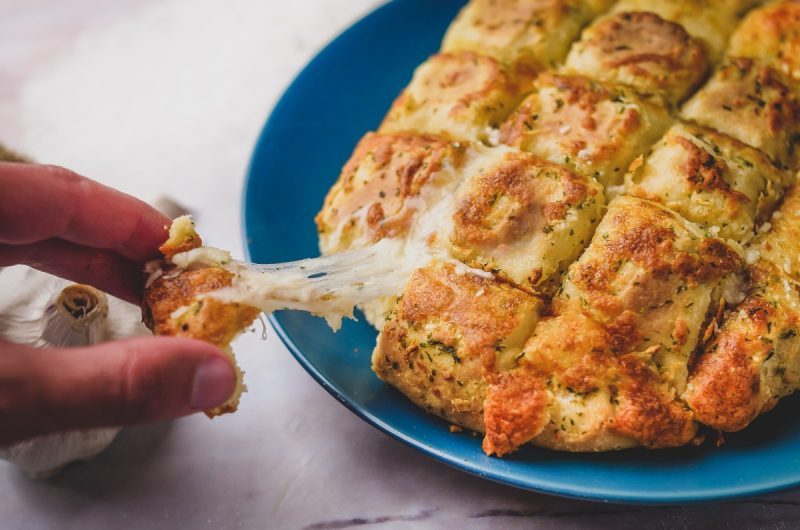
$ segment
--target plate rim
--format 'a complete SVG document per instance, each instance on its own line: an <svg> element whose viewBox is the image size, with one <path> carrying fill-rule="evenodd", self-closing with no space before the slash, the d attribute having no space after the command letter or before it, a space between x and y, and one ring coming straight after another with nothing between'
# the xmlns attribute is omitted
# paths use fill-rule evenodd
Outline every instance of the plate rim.
<svg viewBox="0 0 800 530"><path fill-rule="evenodd" d="M459 470L490 481L528 491L584 501L638 505L661 505L694 504L734 500L779 492L800 486L800 471L794 480L761 481L757 486L721 486L714 489L691 490L666 495L662 493L648 493L642 490L607 490L595 487L585 487L529 476L523 480L502 471L487 469L483 465L461 459L399 431L380 417L368 411L360 404L348 398L340 387L327 379L309 360L287 333L280 321L281 312L268 314L268 320L278 336L294 358L313 379L337 401L370 425L387 435L437 461ZM403 0L388 0L363 15L326 42L316 52L294 76L269 111L268 116L257 137L247 165L241 197L240 221L242 242L246 259L251 260L251 239L248 228L248 198L253 181L257 178L253 170L260 153L275 128L275 116L280 108L284 106L295 90L316 66L324 61L326 53L341 39L346 39L361 26L371 24L373 19Z"/></svg>

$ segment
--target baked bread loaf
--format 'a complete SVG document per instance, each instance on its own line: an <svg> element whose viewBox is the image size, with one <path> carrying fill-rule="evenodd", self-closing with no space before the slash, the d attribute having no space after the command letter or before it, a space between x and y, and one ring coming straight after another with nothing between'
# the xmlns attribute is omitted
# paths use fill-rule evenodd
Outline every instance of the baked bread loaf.
<svg viewBox="0 0 800 530"><path fill-rule="evenodd" d="M331 296L359 305L380 332L371 362L375 373L425 410L459 426L485 433L483 447L487 454L506 455L526 443L567 451L601 451L638 446L661 448L700 442L706 429L739 430L800 386L800 192L795 184L800 130L800 69L800 2L781 0L759 8L753 0L574 1L568 0L470 0L447 31L441 51L420 66L375 133L366 133L330 191L316 220L325 264L356 261L370 276L387 262L385 286L359 297L349 292L352 273L328 291L315 291L298 304L260 304L252 298L209 289L200 296L237 304L226 325L238 329L250 324L258 308L326 308ZM204 291L207 282L165 273L148 292L166 292L171 281L179 292ZM180 300L151 320L158 330L178 333L174 316ZM204 277L208 262L184 269ZM242 269L221 266L240 284ZM147 297L148 305L178 296Z"/></svg>

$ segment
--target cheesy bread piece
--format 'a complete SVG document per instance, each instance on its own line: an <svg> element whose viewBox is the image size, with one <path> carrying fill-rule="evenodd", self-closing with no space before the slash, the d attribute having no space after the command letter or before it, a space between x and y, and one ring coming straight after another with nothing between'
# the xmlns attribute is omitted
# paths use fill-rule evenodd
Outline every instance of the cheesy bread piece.
<svg viewBox="0 0 800 530"><path fill-rule="evenodd" d="M599 19L582 32L581 39L572 45L564 67L566 71L598 80L619 83L630 86L640 93L659 93L672 105L681 100L701 82L709 65L702 43L688 34L681 25L664 19L651 12L621 12Z"/></svg>
<svg viewBox="0 0 800 530"><path fill-rule="evenodd" d="M626 177L626 193L658 202L679 213L687 219L703 226L712 234L744 244L751 239L757 226L766 221L788 185L790 173L779 169L761 152L723 134L696 126L678 123L672 127L642 163L632 165L632 171Z"/></svg>
<svg viewBox="0 0 800 530"><path fill-rule="evenodd" d="M408 131L446 135L456 139L462 139L487 143L497 134L496 129L517 105L532 82L531 77L523 74L514 74L496 59L472 52L457 52L434 55L417 68L410 84L395 101L380 128L380 133L394 133Z"/></svg>
<svg viewBox="0 0 800 530"><path fill-rule="evenodd" d="M670 125L671 119L665 107L637 94L632 88L593 81L580 76L560 75L547 73L537 79L535 91L529 95L501 128L501 142L575 169L578 173L595 178L605 186L620 184L630 162L649 148Z"/></svg>
<svg viewBox="0 0 800 530"><path fill-rule="evenodd" d="M760 226L760 235L747 250L749 263L759 258L768 260L790 277L796 282L800 282L800 185L795 184L787 193L785 198L779 209L775 211L769 221Z"/></svg>
<svg viewBox="0 0 800 530"><path fill-rule="evenodd" d="M746 252L748 266L745 273L744 300L728 313L719 330L705 347L692 372L684 398L694 411L699 421L714 428L725 431L740 431L760 414L769 410L781 399L800 388L800 262L800 186L796 185L789 190L783 203Z"/></svg>
<svg viewBox="0 0 800 530"><path fill-rule="evenodd" d="M746 298L726 317L723 325L700 355L692 372L684 399L692 409L698 421L713 428L728 432L741 430L759 415L772 409L779 400L800 388L800 284L768 260L760 260L746 269Z"/></svg>
<svg viewBox="0 0 800 530"><path fill-rule="evenodd" d="M587 250L569 269L562 290L553 303L553 316L542 319L524 348L517 367L501 375L487 390L484 449L487 453L506 454L527 441L555 449L580 451L617 449L631 446L662 447L682 445L691 440L697 431L690 412L677 398L685 391L690 357L703 331L709 312L715 310L723 288L742 264L738 252L717 238L707 237L701 228L653 202L622 195L612 201Z"/></svg>
<svg viewBox="0 0 800 530"><path fill-rule="evenodd" d="M582 176L563 166L552 163L530 154L499 148L488 151L476 172L467 175L457 194L451 232L446 236L452 255L465 262L511 280L526 289L540 292L551 291L557 285L560 275L586 246L599 219L605 202L602 187L594 179Z"/></svg>
<svg viewBox="0 0 800 530"><path fill-rule="evenodd" d="M237 363L229 344L258 317L260 310L250 305L202 297L206 293L231 286L235 275L221 266L207 267L177 273L165 263L166 273L152 276L147 285L142 303L143 322L156 335L184 337L202 340L213 344L228 354L236 371L236 385L234 393L224 404L204 412L210 417L236 411L241 394L245 389L242 372ZM175 219L171 227L169 239L159 248L169 264L176 254L201 247L202 241L188 216Z"/></svg>
<svg viewBox="0 0 800 530"><path fill-rule="evenodd" d="M471 51L490 56L518 70L536 71L552 67L563 61L570 44L578 35L581 28L593 14L592 9L608 2L604 0L596 0L590 3L573 0L471 0L462 10L450 26L443 40L442 52Z"/></svg>
<svg viewBox="0 0 800 530"><path fill-rule="evenodd" d="M793 92L780 72L749 58L730 58L713 76L682 108L683 117L698 124L716 129L766 153L778 164L788 168L793 167L796 159L794 141L800 129L800 105L797 94Z"/></svg>
<svg viewBox="0 0 800 530"><path fill-rule="evenodd" d="M679 24L684 27L689 34L703 42L709 57L713 63L721 56L726 48L728 37L735 28L737 21L737 15L748 2L724 0L621 0L613 6L612 12L649 12L657 14L662 18Z"/></svg>
<svg viewBox="0 0 800 530"><path fill-rule="evenodd" d="M384 238L421 239L437 231L441 223L447 219L448 212L438 213L437 206L454 193L462 179L465 161L469 158L469 142L460 142L439 136L410 133L381 134L369 132L359 143L350 159L345 165L339 178L327 195L322 209L316 217L320 248L324 255L339 253L349 249L363 247ZM370 323L378 329L382 324L386 313L393 305L393 296L369 301L359 306Z"/></svg>
<svg viewBox="0 0 800 530"><path fill-rule="evenodd" d="M755 59L774 68L793 80L800 80L800 3L792 0L774 2L764 7L751 11L732 35L727 54L736 57L746 57Z"/></svg>
<svg viewBox="0 0 800 530"><path fill-rule="evenodd" d="M322 254L329 254L365 245L385 237L406 237L418 213L430 208L443 196L453 192L461 181L460 170L465 158L467 144L453 141L437 136L408 133L386 134L368 133L359 143L350 159L345 165L339 178L329 192L316 219Z"/></svg>
<svg viewBox="0 0 800 530"><path fill-rule="evenodd" d="M533 331L542 304L538 298L495 279L489 274L479 276L459 269L452 264L438 262L418 270L411 277L403 294L390 314L379 336L372 358L372 368L380 378L399 389L413 402L427 411L455 424L477 431L483 431L483 405L485 394L484 372L502 370L512 365L524 342Z"/></svg>
<svg viewBox="0 0 800 530"><path fill-rule="evenodd" d="M736 280L733 275L743 264L740 250L709 234L706 230L658 204L633 197L622 196L612 201L588 249L570 269L559 297L577 304L581 310L614 332L620 350L641 351L653 347L653 358L662 377L680 393L685 389L687 371L686 364L703 327L708 312L716 310L718 302L728 282Z"/></svg>

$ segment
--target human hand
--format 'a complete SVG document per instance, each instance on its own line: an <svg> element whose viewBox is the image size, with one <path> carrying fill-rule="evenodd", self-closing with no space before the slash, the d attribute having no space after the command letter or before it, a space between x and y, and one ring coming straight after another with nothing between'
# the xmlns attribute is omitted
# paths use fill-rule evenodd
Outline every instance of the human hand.
<svg viewBox="0 0 800 530"><path fill-rule="evenodd" d="M177 417L219 405L232 394L235 384L235 371L225 355L211 344L185 339L152 337L108 343L92 347L64 349L35 349L0 340L0 446L34 436L64 430L131 424ZM87 283L138 305L141 296L143 263L158 255L157 247L165 240L170 220L143 202L59 167L5 163L0 163L0 267L19 263L81 283Z"/></svg>

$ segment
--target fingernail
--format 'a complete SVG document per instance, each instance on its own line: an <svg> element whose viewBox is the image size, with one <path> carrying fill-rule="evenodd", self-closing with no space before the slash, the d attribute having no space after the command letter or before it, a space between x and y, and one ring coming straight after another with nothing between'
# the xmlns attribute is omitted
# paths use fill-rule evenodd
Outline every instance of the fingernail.
<svg viewBox="0 0 800 530"><path fill-rule="evenodd" d="M230 397L234 389L235 374L229 363L218 357L212 357L201 364L195 371L191 397L191 406L200 409L206 409L222 404Z"/></svg>

